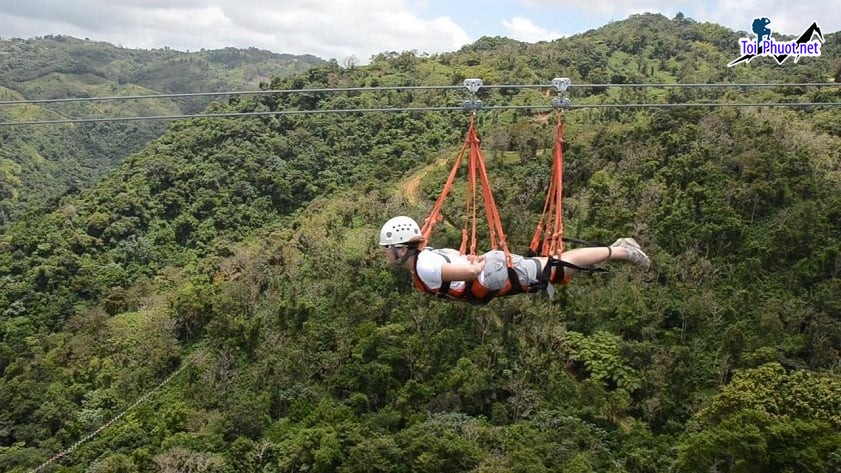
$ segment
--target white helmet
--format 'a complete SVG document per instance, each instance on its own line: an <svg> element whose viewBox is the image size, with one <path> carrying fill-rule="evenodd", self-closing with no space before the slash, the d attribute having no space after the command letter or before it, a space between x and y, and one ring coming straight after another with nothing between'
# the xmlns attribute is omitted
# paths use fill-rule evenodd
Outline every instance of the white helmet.
<svg viewBox="0 0 841 473"><path fill-rule="evenodd" d="M379 246L394 245L404 245L407 243L421 241L423 240L420 227L412 218L405 216L399 216L391 218L381 227Z"/></svg>

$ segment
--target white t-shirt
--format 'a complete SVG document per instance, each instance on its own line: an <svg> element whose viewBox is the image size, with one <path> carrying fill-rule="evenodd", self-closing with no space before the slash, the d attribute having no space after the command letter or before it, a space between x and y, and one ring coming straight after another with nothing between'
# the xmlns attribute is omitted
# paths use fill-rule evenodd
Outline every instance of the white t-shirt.
<svg viewBox="0 0 841 473"><path fill-rule="evenodd" d="M450 263L470 263L465 255L460 254L457 250L445 248L443 249L436 249L426 248L417 255L416 268L416 276L430 289L439 289L442 284L441 266L448 261L442 255L446 255ZM465 285L464 281L451 281L450 288L454 290L459 290Z"/></svg>

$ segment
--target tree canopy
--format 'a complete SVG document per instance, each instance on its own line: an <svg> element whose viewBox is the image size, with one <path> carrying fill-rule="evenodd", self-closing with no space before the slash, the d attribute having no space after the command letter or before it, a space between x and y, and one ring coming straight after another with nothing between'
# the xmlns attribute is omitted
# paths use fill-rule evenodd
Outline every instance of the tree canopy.
<svg viewBox="0 0 841 473"><path fill-rule="evenodd" d="M841 344L841 117L834 108L684 108L664 109L576 109L565 112L565 225L567 235L600 242L633 235L653 258L653 271L641 275L630 265L612 265L609 273L580 276L550 300L542 295L501 298L482 308L444 302L415 292L407 273L390 270L375 243L379 226L394 214L426 217L467 130L467 111L275 115L256 118L205 118L178 121L96 182L9 222L0 238L0 470L27 472L85 438L84 442L47 467L53 471L358 472L669 471L834 471L841 466L839 351ZM272 90L455 84L479 76L488 84L525 84L567 75L576 83L826 82L837 73L838 34L828 34L823 57L778 67L761 61L727 69L738 34L716 25L646 14L557 41L534 44L487 37L452 53L423 57L410 53L381 54L365 67L329 63L270 81ZM524 251L539 216L548 183L555 113L514 108L476 113L489 172L512 250ZM232 98L209 105L211 111L302 110L439 106L464 100L458 91L358 91L340 93L315 92ZM577 103L784 101L839 101L839 88L774 87L759 89L575 89L568 94ZM487 105L549 102L544 90L482 90ZM20 174L18 160L3 158L0 173L9 183ZM459 235L444 224L432 244L445 247ZM446 218L458 222L461 210L452 204Z"/></svg>

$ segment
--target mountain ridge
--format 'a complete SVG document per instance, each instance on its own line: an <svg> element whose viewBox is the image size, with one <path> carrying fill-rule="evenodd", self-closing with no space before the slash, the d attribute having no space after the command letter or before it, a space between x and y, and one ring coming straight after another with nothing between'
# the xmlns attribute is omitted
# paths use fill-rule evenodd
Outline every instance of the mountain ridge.
<svg viewBox="0 0 841 473"><path fill-rule="evenodd" d="M8 100L59 100L58 102L0 106L0 120L11 122L30 119L63 120L78 118L109 116L121 117L192 114L202 111L214 98L207 96L139 100L117 99L135 95L186 94L197 92L221 92L255 90L273 77L296 73L326 62L311 55L296 56L259 50L230 48L184 53L168 49L142 50L121 48L107 43L90 41L59 35L25 40L20 39L0 40L0 51L7 59L0 71L0 94L8 96ZM4 179L0 184L5 189L0 200L0 226L31 206L39 207L67 192L86 188L132 153L138 151L153 138L165 132L167 123L153 121L152 122L85 123L41 126L51 129L42 133L37 126L2 126L3 139L0 145L0 158L15 170L15 178ZM114 97L107 101L61 103L60 99ZM74 144L75 150L70 157L55 145L62 142ZM18 151L25 141L34 152L37 162Z"/></svg>

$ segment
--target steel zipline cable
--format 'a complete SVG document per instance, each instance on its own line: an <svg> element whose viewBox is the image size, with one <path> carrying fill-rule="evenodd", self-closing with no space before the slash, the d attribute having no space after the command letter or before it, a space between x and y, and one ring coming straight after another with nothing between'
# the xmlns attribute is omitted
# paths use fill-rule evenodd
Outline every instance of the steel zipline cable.
<svg viewBox="0 0 841 473"><path fill-rule="evenodd" d="M291 110L248 112L235 112L184 114L126 117L76 118L25 121L15 122L0 122L0 127L9 126L70 124L85 123L174 120L185 119L267 117L271 116L328 114L371 113L428 112L437 111L455 111L466 110L461 106L450 106L448 107L425 107L337 109ZM763 102L761 103L624 103L571 105L563 108L569 109L644 108L693 108L758 107L832 107L841 106L841 102ZM480 110L550 110L556 107L549 105L502 105L498 106L482 106Z"/></svg>
<svg viewBox="0 0 841 473"><path fill-rule="evenodd" d="M347 108L337 109L287 110L250 112L230 112L121 117L89 117L0 122L0 127L9 126L141 121L174 120L196 118L231 118L318 114L454 111L463 110L466 106L422 107ZM161 99L209 96L226 96L335 93L429 90L463 90L465 86L454 85L450 86L404 86L291 89L166 94L50 99L0 101L0 106L113 101L125 100ZM569 105L562 107L567 109L600 108L671 108L700 107L706 108L723 107L838 107L838 102L789 102L729 103L723 102L687 103L613 103ZM651 83L625 84L568 84L565 88L741 88L805 87L839 87L839 83L827 82L823 83ZM510 105L480 106L475 109L490 110L530 109L535 110L557 108L553 105ZM516 84L500 85L479 85L485 89L551 89L555 84L520 85Z"/></svg>

